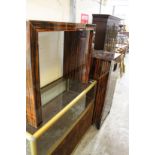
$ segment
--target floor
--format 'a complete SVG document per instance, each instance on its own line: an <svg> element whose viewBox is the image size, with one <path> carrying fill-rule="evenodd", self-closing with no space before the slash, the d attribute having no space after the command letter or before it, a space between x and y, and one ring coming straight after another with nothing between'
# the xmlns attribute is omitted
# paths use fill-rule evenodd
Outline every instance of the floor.
<svg viewBox="0 0 155 155"><path fill-rule="evenodd" d="M125 73L122 77L118 79L114 96L113 103L110 114L109 115L106 119L100 130L97 130L94 125L89 129L76 149L73 153L72 155L128 155L129 153L128 139L129 117L129 102L128 104L129 96L128 84L129 72L128 68L129 64L129 61L128 54L125 59L125 64L126 68L125 69Z"/></svg>

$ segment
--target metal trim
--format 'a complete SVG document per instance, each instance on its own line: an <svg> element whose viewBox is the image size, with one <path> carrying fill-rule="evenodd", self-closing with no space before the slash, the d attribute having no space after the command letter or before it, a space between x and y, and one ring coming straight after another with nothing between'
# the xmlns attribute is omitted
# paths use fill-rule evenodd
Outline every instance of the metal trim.
<svg viewBox="0 0 155 155"><path fill-rule="evenodd" d="M77 104L78 101L91 89L96 85L97 81L94 80L90 85L91 86L89 86L75 98L63 109L52 118L43 126L37 131L32 135L36 138L38 138L52 126L57 120L61 117L70 109L76 104Z"/></svg>

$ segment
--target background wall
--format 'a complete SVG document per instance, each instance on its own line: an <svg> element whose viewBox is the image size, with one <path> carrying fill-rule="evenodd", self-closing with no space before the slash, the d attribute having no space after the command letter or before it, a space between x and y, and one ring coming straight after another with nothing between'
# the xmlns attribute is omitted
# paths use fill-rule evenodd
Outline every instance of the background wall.
<svg viewBox="0 0 155 155"><path fill-rule="evenodd" d="M126 24L128 27L128 22L129 8L129 3L128 5L129 1L127 0L108 0L106 6L107 7L111 7L112 9L112 10L111 14L125 20L122 21L122 24ZM102 11L104 12L103 9Z"/></svg>
<svg viewBox="0 0 155 155"><path fill-rule="evenodd" d="M92 13L97 14L99 13L100 8L100 4L99 2L101 1L97 0L77 0L76 5L76 9L77 7L76 12L76 22L80 22L81 20L81 13L85 13L89 15L89 23L92 23Z"/></svg>
<svg viewBox="0 0 155 155"><path fill-rule="evenodd" d="M70 0L27 0L26 9L26 18L29 19L47 20L58 21L69 21L70 19Z"/></svg>
<svg viewBox="0 0 155 155"><path fill-rule="evenodd" d="M85 13L89 15L89 23L92 23L92 14L98 14L100 13L105 14L109 14L123 18L127 19L128 0L102 0L102 5L100 5L101 0L27 0L26 11L27 15L26 16L27 20L31 19L36 20L62 21L67 22L76 22L80 23L81 19L81 13ZM63 74L62 66L63 62L62 55L63 57L63 38L62 34L55 33L51 32L52 33L43 33L39 35L40 47L39 46L40 62L40 68L41 86L43 86L49 83L62 76ZM51 55L52 55L54 59L51 59ZM125 20L125 25L127 22L127 20Z"/></svg>
<svg viewBox="0 0 155 155"><path fill-rule="evenodd" d="M39 53L40 71L40 86L42 87L53 81L57 80L58 78L62 77L63 73L63 44L64 32L39 32Z"/></svg>
<svg viewBox="0 0 155 155"><path fill-rule="evenodd" d="M81 13L85 13L89 15L89 23L93 22L92 21L92 14L95 13L100 13L100 0L27 0L27 4L26 11L27 13L26 18L29 19L47 20L58 21L62 21L71 22L73 21L80 22L81 18ZM125 19L125 20L128 25L128 0L102 0L101 11L102 14L110 14ZM75 19L72 18L74 17Z"/></svg>
<svg viewBox="0 0 155 155"><path fill-rule="evenodd" d="M100 11L100 0L27 0L26 11L27 14L26 17L28 19L44 20L59 21L74 22L72 21L79 22L81 21L81 13L85 13L89 15L89 23L93 22L92 21L92 14L94 13L98 14ZM101 13L113 14L112 13L113 6L106 6L102 4L102 9ZM75 19L72 18L74 17ZM75 14L74 12L75 10Z"/></svg>

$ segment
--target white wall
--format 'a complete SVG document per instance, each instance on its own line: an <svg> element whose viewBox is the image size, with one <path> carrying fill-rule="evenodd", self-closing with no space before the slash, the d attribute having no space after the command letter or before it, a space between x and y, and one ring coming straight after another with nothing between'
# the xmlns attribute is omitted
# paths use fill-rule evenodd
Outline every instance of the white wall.
<svg viewBox="0 0 155 155"><path fill-rule="evenodd" d="M64 21L68 22L70 19L70 0L27 0L26 9L27 9L26 12L27 13L26 18L29 19L45 20L60 21Z"/></svg>
<svg viewBox="0 0 155 155"><path fill-rule="evenodd" d="M40 86L42 87L51 82L59 78L63 75L63 71L62 67L63 61L63 35L62 33L54 32L49 33L43 32L44 33L39 33L39 48L40 68ZM70 18L70 0L27 0L27 20L31 19L36 20L61 21L68 22L69 22Z"/></svg>
<svg viewBox="0 0 155 155"><path fill-rule="evenodd" d="M70 12L72 10L70 9L71 5L70 0L27 0L27 8L26 6L27 12L27 19L49 20L56 21L64 21L69 22L72 16ZM115 6L114 14L113 15L122 18L126 18L125 23L127 23L128 19L128 0L106 0L106 5L102 5L101 9L101 13L104 14L111 14L112 16L113 11L113 7ZM100 7L100 0L76 0L76 22L80 22L81 20L81 13L85 13L89 15L89 23L93 22L92 21L92 14L95 13L99 13Z"/></svg>
<svg viewBox="0 0 155 155"><path fill-rule="evenodd" d="M110 6L108 7L114 7L114 13L113 11L114 14L113 15L118 17L122 19L124 19L123 24L124 24L128 25L128 21L129 9L129 0L108 0L107 3L106 7Z"/></svg>
<svg viewBox="0 0 155 155"><path fill-rule="evenodd" d="M39 32L39 53L40 71L40 86L42 87L56 80L61 77L62 77L63 73L63 44L64 32Z"/></svg>
<svg viewBox="0 0 155 155"><path fill-rule="evenodd" d="M85 13L89 15L89 23L92 23L92 14L98 14L99 12L100 7L99 0L77 0L76 5L76 22L80 22L81 20L81 13Z"/></svg>
<svg viewBox="0 0 155 155"><path fill-rule="evenodd" d="M120 17L121 19L125 19L122 21L122 24L127 24L128 26L128 9L129 9L128 5L117 5L115 8L114 15Z"/></svg>
<svg viewBox="0 0 155 155"><path fill-rule="evenodd" d="M107 6L102 6L101 10L101 14L108 14L112 15L113 11L113 6L109 5L105 5Z"/></svg>

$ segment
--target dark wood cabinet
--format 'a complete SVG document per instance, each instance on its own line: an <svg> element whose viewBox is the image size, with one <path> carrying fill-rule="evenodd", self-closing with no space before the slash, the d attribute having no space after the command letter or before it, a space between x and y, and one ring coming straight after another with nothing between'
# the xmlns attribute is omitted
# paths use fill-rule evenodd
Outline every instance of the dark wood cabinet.
<svg viewBox="0 0 155 155"><path fill-rule="evenodd" d="M40 21L30 20L32 21L27 21L27 35L26 68L26 103L27 133L27 141L28 141L31 154L36 155L42 155L49 154L58 155L60 154L65 155L69 155L73 150L81 138L90 126L92 123L96 90L96 81L89 80L90 66L92 54L92 43L95 25L88 24L66 23L62 22ZM63 32L63 49L61 49L62 53L62 76L50 82L43 86L41 86L41 63L39 37L39 33L45 32L47 33L51 32L55 35L53 32L59 32ZM44 61L48 60L57 63L54 59L50 59L47 55ZM47 74L47 76L54 76L55 72L52 69L52 74ZM42 54L46 56L46 48ZM54 48L54 53L50 54L51 57L52 55L57 52ZM51 41L52 47L54 46Z"/></svg>
<svg viewBox="0 0 155 155"><path fill-rule="evenodd" d="M93 33L95 26L95 25L86 24L66 23L57 22L39 21L27 21L27 41L26 64L26 109L27 123L34 127L38 127L43 121L42 114L41 93L40 78L40 74L39 53L39 49L38 36L40 32L58 32L63 31L64 33L64 46L63 69L63 77L72 79L80 81L83 83L87 83L89 79L90 64L92 51L92 41Z"/></svg>
<svg viewBox="0 0 155 155"><path fill-rule="evenodd" d="M96 95L94 112L93 121L96 125L97 128L99 129L107 116L109 113L111 108L114 92L118 74L119 68L119 67L118 63L121 55L116 53L106 52L95 50L94 50L92 59L92 63L91 68L90 77L96 80L97 80L97 88Z"/></svg>
<svg viewBox="0 0 155 155"><path fill-rule="evenodd" d="M114 16L103 14L93 14L93 24L96 24L96 32L95 36L94 49L98 50L102 50L107 51L114 52L116 43L117 43L117 35L119 27L119 24L121 19Z"/></svg>

